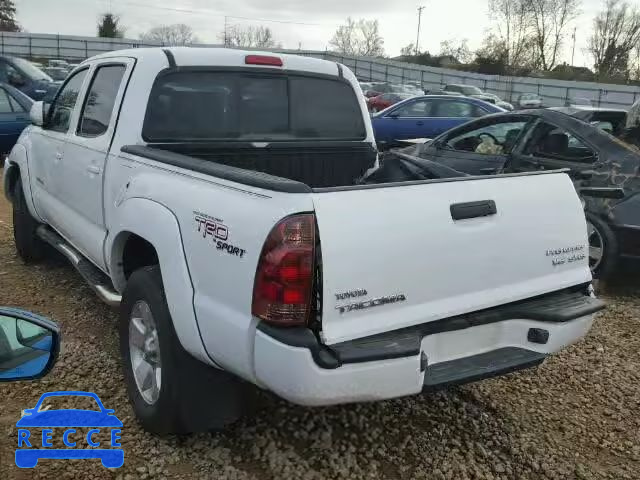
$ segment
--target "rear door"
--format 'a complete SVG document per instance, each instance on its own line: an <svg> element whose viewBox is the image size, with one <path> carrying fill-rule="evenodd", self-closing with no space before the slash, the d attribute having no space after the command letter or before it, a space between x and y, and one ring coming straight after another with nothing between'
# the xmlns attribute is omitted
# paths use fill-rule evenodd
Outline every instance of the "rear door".
<svg viewBox="0 0 640 480"><path fill-rule="evenodd" d="M430 121L428 129L422 137L429 138L433 138L455 127L465 123L475 118L487 114L474 104L463 99L453 98L441 98L435 101L431 114L432 118Z"/></svg>
<svg viewBox="0 0 640 480"><path fill-rule="evenodd" d="M538 121L532 128L530 133L522 141L523 145L517 149L518 153L514 153L514 166L520 171L544 169L548 170L566 168L577 171L593 168L593 164L597 162L597 153L587 142L568 130L546 121Z"/></svg>
<svg viewBox="0 0 640 480"><path fill-rule="evenodd" d="M581 204L568 176L560 173L538 173L519 176L489 177L379 188L319 192L312 194L322 250L322 336L328 344L340 342L441 319L531 297L589 281L591 277L587 259L586 225ZM478 217L462 218L467 208L476 209Z"/></svg>
<svg viewBox="0 0 640 480"><path fill-rule="evenodd" d="M403 102L396 107L388 110L383 117L385 124L385 136L388 142L399 140L425 137L432 129L433 118L431 118L431 113L433 101L427 98L416 98Z"/></svg>
<svg viewBox="0 0 640 480"><path fill-rule="evenodd" d="M57 220L57 226L62 233L73 234L74 245L98 266L104 267L105 263L102 246L106 233L103 205L103 178L106 160L115 128L119 107L127 81L135 60L129 58L117 59L111 58L92 65L86 94L82 97L77 120L70 131L64 147L64 157L60 164L60 170L56 178L59 183L57 190L57 196L61 202L63 214Z"/></svg>

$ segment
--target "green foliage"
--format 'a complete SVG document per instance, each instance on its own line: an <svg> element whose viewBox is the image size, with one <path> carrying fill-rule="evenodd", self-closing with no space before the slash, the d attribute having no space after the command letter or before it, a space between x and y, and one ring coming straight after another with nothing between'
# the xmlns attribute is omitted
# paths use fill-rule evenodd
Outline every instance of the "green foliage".
<svg viewBox="0 0 640 480"><path fill-rule="evenodd" d="M9 32L18 32L22 30L16 19L16 8L14 4L13 0L0 0L0 31Z"/></svg>
<svg viewBox="0 0 640 480"><path fill-rule="evenodd" d="M120 18L112 13L103 13L100 18L97 27L97 31L98 37L109 38L123 38L124 34L124 29L120 25Z"/></svg>

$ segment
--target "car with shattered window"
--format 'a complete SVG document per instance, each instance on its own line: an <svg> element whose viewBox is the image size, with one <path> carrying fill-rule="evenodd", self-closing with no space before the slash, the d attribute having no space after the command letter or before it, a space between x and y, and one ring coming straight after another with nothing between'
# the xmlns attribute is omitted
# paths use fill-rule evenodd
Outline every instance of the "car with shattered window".
<svg viewBox="0 0 640 480"><path fill-rule="evenodd" d="M628 259L640 259L640 151L598 128L570 115L549 109L536 109L492 115L478 119L444 133L433 140L402 149L399 157L393 153L385 156L383 167L370 175L380 181L389 176L398 181L397 176L411 171L404 180L414 179L417 171L428 170L437 177L463 175L489 175L561 169L568 169L583 201L587 222L590 246L590 265L595 277L608 278L615 272L622 261ZM407 169L408 155L413 158L417 157L425 162Z"/></svg>
<svg viewBox="0 0 640 480"><path fill-rule="evenodd" d="M573 116L604 130L615 136L620 136L624 131L627 120L627 111L623 109L582 106L581 105L569 107L552 107L551 109Z"/></svg>

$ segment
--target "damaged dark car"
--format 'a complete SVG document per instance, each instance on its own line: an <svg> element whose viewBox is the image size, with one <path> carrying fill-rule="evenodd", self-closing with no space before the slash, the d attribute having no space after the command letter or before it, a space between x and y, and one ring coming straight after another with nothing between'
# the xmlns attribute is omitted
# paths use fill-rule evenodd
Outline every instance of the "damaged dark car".
<svg viewBox="0 0 640 480"><path fill-rule="evenodd" d="M568 169L585 208L590 246L590 265L596 278L609 278L624 259L640 259L640 150L581 120L558 111L546 110L524 110L524 111L493 115L473 121L444 133L431 141L390 152L385 156L381 167L365 178L363 182L406 181L469 175L489 175L553 169Z"/></svg>

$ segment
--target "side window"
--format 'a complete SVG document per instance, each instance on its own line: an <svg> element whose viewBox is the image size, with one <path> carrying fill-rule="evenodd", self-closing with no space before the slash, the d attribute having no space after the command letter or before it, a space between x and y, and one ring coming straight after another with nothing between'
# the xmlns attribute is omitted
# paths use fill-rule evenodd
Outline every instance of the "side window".
<svg viewBox="0 0 640 480"><path fill-rule="evenodd" d="M476 128L466 129L462 132L447 139L446 146L455 150L494 155L510 153L524 130L528 120L517 121L507 121L499 123L494 123Z"/></svg>
<svg viewBox="0 0 640 480"><path fill-rule="evenodd" d="M86 137L95 137L104 134L108 129L111 119L116 99L126 68L124 65L110 65L99 67L96 71L86 97L78 128L78 135Z"/></svg>
<svg viewBox="0 0 640 480"><path fill-rule="evenodd" d="M474 105L470 103L456 100L442 100L436 104L435 112L431 115L435 117L462 118L474 117Z"/></svg>
<svg viewBox="0 0 640 480"><path fill-rule="evenodd" d="M54 131L63 132L67 132L69 127L71 117L81 89L88 70L86 69L76 73L64 86L59 92L54 102L49 109L49 120L47 123L47 128Z"/></svg>
<svg viewBox="0 0 640 480"><path fill-rule="evenodd" d="M14 113L8 96L5 90L0 88L0 114Z"/></svg>
<svg viewBox="0 0 640 480"><path fill-rule="evenodd" d="M24 112L26 111L19 102L14 99L9 93L5 92L7 95L13 112Z"/></svg>
<svg viewBox="0 0 640 480"><path fill-rule="evenodd" d="M547 123L543 122L537 126L523 153L538 157L571 162L584 163L594 163L596 156L592 149L581 140L563 129Z"/></svg>
<svg viewBox="0 0 640 480"><path fill-rule="evenodd" d="M7 82L12 86L18 88L25 85L26 81L21 73L10 64L6 64Z"/></svg>
<svg viewBox="0 0 640 480"><path fill-rule="evenodd" d="M433 102L428 100L419 100L407 104L393 111L393 114L401 118L414 117L427 117L431 116L431 113Z"/></svg>

